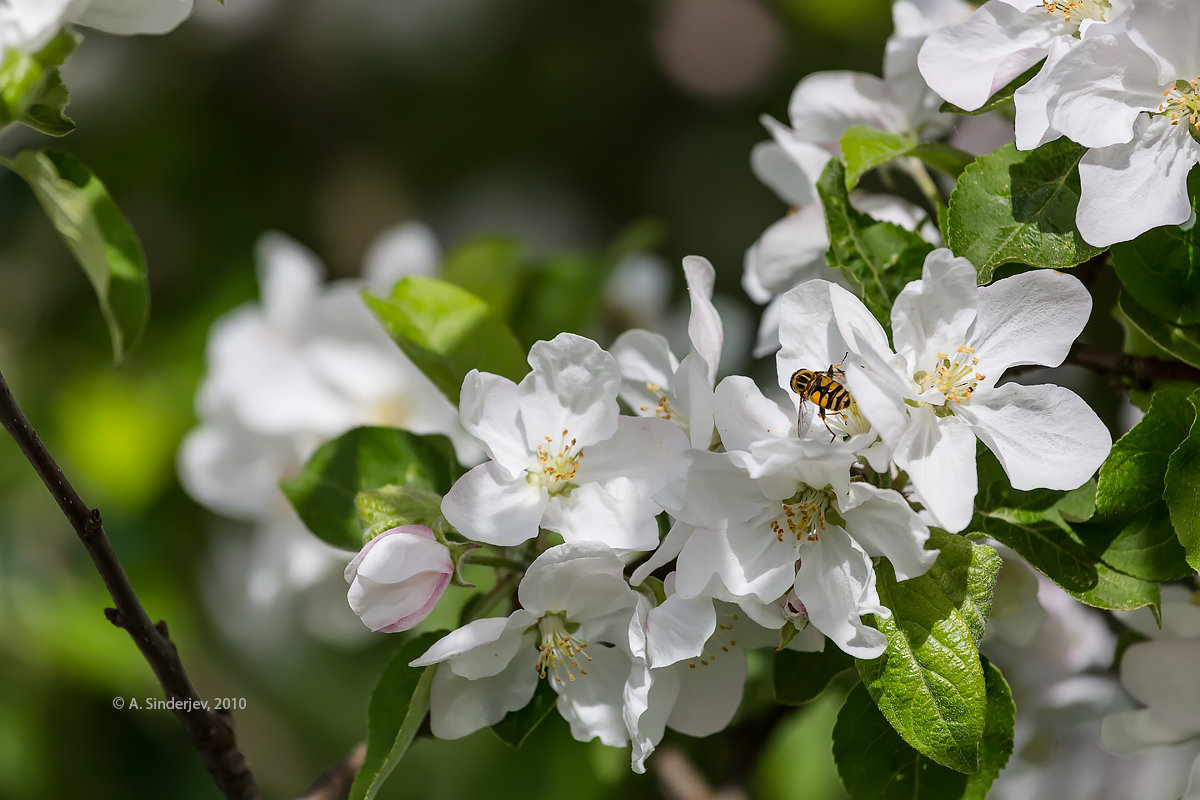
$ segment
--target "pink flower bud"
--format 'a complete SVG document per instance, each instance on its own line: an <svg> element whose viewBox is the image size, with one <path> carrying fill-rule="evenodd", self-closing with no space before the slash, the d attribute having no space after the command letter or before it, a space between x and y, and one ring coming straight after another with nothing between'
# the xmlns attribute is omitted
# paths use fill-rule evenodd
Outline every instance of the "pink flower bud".
<svg viewBox="0 0 1200 800"><path fill-rule="evenodd" d="M454 571L454 565L448 547L437 541L430 528L419 525L411 525L390 529L373 538L346 567L345 577L350 586L347 598L350 606L368 628L377 632L398 632L412 629L429 615L446 590Z"/></svg>

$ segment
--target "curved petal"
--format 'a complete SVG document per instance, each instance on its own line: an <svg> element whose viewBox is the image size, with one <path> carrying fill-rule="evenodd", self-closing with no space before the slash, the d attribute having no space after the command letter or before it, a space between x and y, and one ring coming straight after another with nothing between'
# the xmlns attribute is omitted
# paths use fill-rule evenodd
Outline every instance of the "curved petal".
<svg viewBox="0 0 1200 800"><path fill-rule="evenodd" d="M801 551L801 565L796 575L794 590L808 612L811 624L823 633L849 655L863 659L877 658L887 648L884 634L862 622L861 615L873 613L889 616L890 612L881 605L876 588L874 569L869 557L841 528L829 526L820 533L820 541L805 545Z"/></svg>
<svg viewBox="0 0 1200 800"><path fill-rule="evenodd" d="M672 670L678 673L680 682L679 696L671 711L666 724L673 729L690 736L709 736L724 729L732 719L741 701L747 672L746 656L741 648L735 647L714 657L685 666L681 665Z"/></svg>
<svg viewBox="0 0 1200 800"><path fill-rule="evenodd" d="M585 449L574 481L579 484L598 483L606 484L617 479L624 479L633 483L644 497L651 497L672 481L673 473L683 470L683 453L689 446L688 437L677 427L666 419L618 417L616 432L608 439Z"/></svg>
<svg viewBox="0 0 1200 800"><path fill-rule="evenodd" d="M924 549L930 533L902 495L893 490L878 488L862 481L850 484L847 500L841 512L846 522L846 530L868 555L886 557L893 566L897 579L901 581L924 574L934 564L939 551Z"/></svg>
<svg viewBox="0 0 1200 800"><path fill-rule="evenodd" d="M495 675L507 665L520 648L520 640L528 628L537 622L537 617L526 610L517 610L507 618L499 617L475 620L451 632L434 643L424 654L410 662L410 666L423 667L447 661L455 661L459 668L454 672L464 678L473 679ZM485 656L477 657L482 652Z"/></svg>
<svg viewBox="0 0 1200 800"><path fill-rule="evenodd" d="M838 145L842 136L851 126L863 125L893 133L903 133L910 129L910 123L903 111L895 104L888 86L882 79L869 74L846 71L825 71L810 74L801 80L793 91L789 104L789 116L796 135L801 139L834 147Z"/></svg>
<svg viewBox="0 0 1200 800"><path fill-rule="evenodd" d="M80 24L110 33L123 35L144 34L161 34L172 30L191 14L194 0L90 0L86 8L76 21Z"/></svg>
<svg viewBox="0 0 1200 800"><path fill-rule="evenodd" d="M954 352L954 348L965 343L967 331L975 318L978 301L977 276L975 268L967 259L955 257L949 249L941 248L931 252L925 259L921 279L908 283L896 298L891 311L892 333L896 353L905 357L909 364L930 365L935 359L935 351Z"/></svg>
<svg viewBox="0 0 1200 800"><path fill-rule="evenodd" d="M268 325L291 336L300 336L324 280L325 268L313 252L288 236L277 232L269 232L261 235L255 245L255 260L263 315Z"/></svg>
<svg viewBox="0 0 1200 800"><path fill-rule="evenodd" d="M534 460L524 436L520 420L520 400L516 384L506 378L472 369L465 378L461 390L459 412L464 429L483 446L487 456L499 465L512 478L521 477Z"/></svg>
<svg viewBox="0 0 1200 800"><path fill-rule="evenodd" d="M540 611L565 612L571 593L571 587L586 576L607 579L614 587L623 583L623 564L610 547L598 542L565 543L549 548L536 558L528 569L519 586L518 594L522 607Z"/></svg>
<svg viewBox="0 0 1200 800"><path fill-rule="evenodd" d="M1121 684L1134 698L1143 703L1168 727L1191 728L1193 733L1200 733L1200 684L1195 679L1195 666L1200 660L1200 640L1187 640L1178 639L1143 642L1130 646L1121 659Z"/></svg>
<svg viewBox="0 0 1200 800"><path fill-rule="evenodd" d="M715 269L707 259L695 255L683 258L683 266L691 307L688 330L693 352L702 357L708 368L709 385L714 385L724 339L722 322L712 300L715 277Z"/></svg>
<svg viewBox="0 0 1200 800"><path fill-rule="evenodd" d="M436 670L431 688L430 707L432 734L441 739L457 739L498 722L508 713L525 707L532 698L537 687L538 675L536 664L538 650L534 647L531 634L528 647L522 649L520 657L513 659L505 670L490 678L470 680L454 675L444 664Z"/></svg>
<svg viewBox="0 0 1200 800"><path fill-rule="evenodd" d="M758 301L763 302L771 296L783 293L805 280L832 278L832 271L826 266L825 255L830 246L823 208L819 202L801 207L769 226L745 254L744 269L752 276L751 285L762 288Z"/></svg>
<svg viewBox="0 0 1200 800"><path fill-rule="evenodd" d="M726 377L715 389L713 399L714 421L726 451L747 451L751 444L762 439L789 437L795 430L795 420L782 410L778 404L763 395L756 384L750 378L735 375Z"/></svg>
<svg viewBox="0 0 1200 800"><path fill-rule="evenodd" d="M684 358L676 375L675 382L677 388L676 401L676 413L669 417L674 424L686 424L687 435L693 448L705 451L712 445L715 428L713 388L707 365L697 354L693 353Z"/></svg>
<svg viewBox="0 0 1200 800"><path fill-rule="evenodd" d="M931 406L912 410L910 424L895 449L893 457L897 465L907 472L926 507L948 532L957 532L966 527L972 517L977 486L977 475L975 459L975 434L965 421L956 417L938 418Z"/></svg>
<svg viewBox="0 0 1200 800"><path fill-rule="evenodd" d="M712 599L704 597L685 598L678 594L672 594L665 599L663 603L649 611L647 621L646 658L651 668L660 668L693 658L697 658L703 653L706 641L716 632L717 618Z"/></svg>
<svg viewBox="0 0 1200 800"><path fill-rule="evenodd" d="M780 123L768 115L761 115L760 120L777 144L792 161L811 187L811 198L803 202L794 202L798 207L817 201L816 184L831 156L829 151L797 135L795 131ZM796 200L804 200L799 193L799 186L794 177L788 177L788 185L796 190L788 194L794 194ZM792 201L790 197L777 189L777 193L786 201ZM776 183L763 179L771 188L776 188Z"/></svg>
<svg viewBox="0 0 1200 800"><path fill-rule="evenodd" d="M453 562L446 546L436 541L431 531L423 526L403 526L407 529L394 529L373 538L347 566L346 575L358 574L380 583L398 583L425 572L435 572L448 573L453 571Z"/></svg>
<svg viewBox="0 0 1200 800"><path fill-rule="evenodd" d="M1090 294L1080 281L1073 276L1052 270L1038 269L1012 276L979 288L979 304L975 325L968 339L979 361L976 369L987 376L986 386L994 386L1004 372L1012 366L1034 364L1054 367L1062 363L1072 344L1082 331L1091 313L1092 303Z"/></svg>
<svg viewBox="0 0 1200 800"><path fill-rule="evenodd" d="M559 712L568 723L573 737L578 741L586 742L597 737L606 746L621 747L628 744L629 737L623 716L624 688L632 666L629 657L618 648L597 646L588 648L587 652L590 658L586 663L587 674L577 676L575 680L565 682L553 680L551 684L559 693L557 704Z"/></svg>
<svg viewBox="0 0 1200 800"><path fill-rule="evenodd" d="M1089 479L1101 465L1111 448L1111 435L1088 404L1070 390L1054 385L1027 386L1008 383L989 391L976 393L969 402L957 407L954 411L996 455L1005 470L1014 489L1023 490L1039 488L1066 490L1077 488Z"/></svg>
<svg viewBox="0 0 1200 800"><path fill-rule="evenodd" d="M932 32L918 54L919 69L931 88L948 101L966 110L977 110L996 92L1042 59L1056 36L1055 26L1048 16L1028 13L1000 0L990 0L964 21Z"/></svg>
<svg viewBox="0 0 1200 800"><path fill-rule="evenodd" d="M524 476L512 478L495 462L488 462L472 469L456 481L442 501L441 510L447 521L466 537L481 542L502 546L516 545L535 537L547 508L548 496L544 488L529 483Z"/></svg>
<svg viewBox="0 0 1200 800"><path fill-rule="evenodd" d="M1088 151L1080 162L1081 195L1076 220L1081 235L1088 243L1101 247L1132 239L1152 228L1165 225L1181 225L1189 219L1192 211L1186 185L1189 172L1200 160L1200 144L1192 139L1183 125L1172 126L1165 117L1143 117L1136 122L1133 141Z"/></svg>
<svg viewBox="0 0 1200 800"><path fill-rule="evenodd" d="M751 167L756 177L786 203L793 206L804 206L818 201L815 185L824 167L830 159L830 153L821 147L797 140L792 132L772 119L773 126L781 129L777 135L790 140L786 148L777 141L760 142L751 151Z"/></svg>
<svg viewBox="0 0 1200 800"><path fill-rule="evenodd" d="M671 527L654 553L636 568L630 577L629 583L633 586L639 586L651 573L675 559L694 530L694 526L682 521L677 520Z"/></svg>
<svg viewBox="0 0 1200 800"><path fill-rule="evenodd" d="M637 416L652 416L656 413L660 390L671 391L673 377L678 368L679 362L671 352L666 338L659 334L640 329L631 329L620 334L609 349L617 362L623 378L619 396ZM656 391L651 391L651 387L656 387Z"/></svg>
<svg viewBox="0 0 1200 800"><path fill-rule="evenodd" d="M616 397L621 385L621 375L615 359L590 339L570 333L561 333L552 340L536 342L530 349L528 360L533 370L517 385L521 400L521 415L529 451L534 451L549 434L556 442L565 429L582 447L612 436L619 412Z"/></svg>
<svg viewBox="0 0 1200 800"><path fill-rule="evenodd" d="M661 509L628 478L616 478L604 484L587 483L572 490L569 495L558 495L550 497L542 523L543 527L561 534L566 542L600 542L623 552L653 550L660 543L656 516Z"/></svg>
<svg viewBox="0 0 1200 800"><path fill-rule="evenodd" d="M763 602L770 602L784 594L794 580L795 542L779 542L764 522L758 527L743 527L731 532L697 528L682 549L677 562L676 589L682 597L695 597L706 593L713 577L717 575L728 593L739 596L753 595Z"/></svg>

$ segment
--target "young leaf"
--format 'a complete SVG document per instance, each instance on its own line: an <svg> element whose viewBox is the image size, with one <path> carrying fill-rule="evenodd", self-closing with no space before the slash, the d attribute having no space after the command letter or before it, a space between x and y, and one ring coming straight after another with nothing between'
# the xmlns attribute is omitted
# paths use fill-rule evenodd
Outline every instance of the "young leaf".
<svg viewBox="0 0 1200 800"><path fill-rule="evenodd" d="M281 483L282 490L310 531L337 548L360 550L363 541L356 498L359 491L392 485L410 487L445 494L461 472L448 439L439 435L417 435L399 429L379 427L360 427L324 444L315 452L299 475Z"/></svg>
<svg viewBox="0 0 1200 800"><path fill-rule="evenodd" d="M896 135L865 126L852 126L846 130L839 142L845 166L845 187L847 191L854 189L863 175L870 170L908 153L917 145L917 138L913 135Z"/></svg>
<svg viewBox="0 0 1200 800"><path fill-rule="evenodd" d="M1200 325L1178 325L1159 318L1132 299L1128 293L1123 291L1119 294L1117 306L1120 312L1135 328L1160 348L1179 360L1196 367L1200 367Z"/></svg>
<svg viewBox="0 0 1200 800"><path fill-rule="evenodd" d="M604 286L614 262L580 255L565 254L552 257L529 268L523 291L514 306L513 327L520 341L527 344L540 340L549 340L562 331L585 334L588 324L598 316L604 301Z"/></svg>
<svg viewBox="0 0 1200 800"><path fill-rule="evenodd" d="M369 703L367 750L363 764L351 788L350 800L370 800L375 797L410 745L429 708L431 686L436 666L421 668L408 667L409 662L417 658L441 637L443 633L430 633L406 642L389 663L376 686Z"/></svg>
<svg viewBox="0 0 1200 800"><path fill-rule="evenodd" d="M875 617L875 625L888 639L887 650L879 659L856 662L868 692L891 725L910 746L939 764L969 774L978 768L978 749L985 721L986 695L984 680L971 622L974 609L964 613L964 606L974 606L981 591L968 585L974 551L948 547L925 575L898 582L889 563L883 560L876 567L877 587L881 603L893 612L890 618Z"/></svg>
<svg viewBox="0 0 1200 800"><path fill-rule="evenodd" d="M1074 223L1080 194L1078 164L1086 149L1063 138L1032 151L1018 151L1012 143L978 159L963 172L950 198L946 242L956 255L968 259L977 267L979 284L990 282L995 267L1012 262L1055 268L1072 267L1104 252L1083 240Z"/></svg>
<svg viewBox="0 0 1200 800"><path fill-rule="evenodd" d="M510 239L500 238L485 238L468 242L448 253L443 265L442 274L444 279L470 292L483 301L502 319L510 321L514 303L523 286L526 256L520 244Z"/></svg>
<svg viewBox="0 0 1200 800"><path fill-rule="evenodd" d="M25 150L9 158L0 157L0 163L17 173L29 184L41 206L90 281L97 295L110 334L115 362L121 364L143 332L149 314L149 293L144 255L136 235L100 180L82 163L68 154Z"/></svg>
<svg viewBox="0 0 1200 800"><path fill-rule="evenodd" d="M832 159L824 170L817 187L825 213L831 242L827 257L830 266L843 270L853 289L863 300L868 309L885 325L889 324L892 301L909 281L919 277L925 256L934 248L917 234L892 223L878 221L852 208L845 186L845 170L840 160Z"/></svg>
<svg viewBox="0 0 1200 800"><path fill-rule="evenodd" d="M547 680L541 680L538 685L533 697L527 706L516 711L509 712L502 720L490 728L496 736L506 743L519 748L555 707L558 696Z"/></svg>
<svg viewBox="0 0 1200 800"><path fill-rule="evenodd" d="M838 648L830 645L821 652L800 652L786 649L776 653L773 660L773 682L775 699L779 703L787 705L804 705L818 698L839 674L855 667L854 659Z"/></svg>
<svg viewBox="0 0 1200 800"><path fill-rule="evenodd" d="M1010 691L1001 673L994 665L983 659L987 704L984 729L980 744L979 769L971 775L964 775L933 762L912 749L890 726L861 686L855 687L846 698L833 732L833 749L840 776L852 800L983 800L1011 754L1014 736L1015 710Z"/></svg>
<svg viewBox="0 0 1200 800"><path fill-rule="evenodd" d="M1188 564L1195 570L1200 570L1200 389L1189 396L1188 400L1197 414L1186 437L1170 456L1165 476L1164 500L1176 533L1183 546Z"/></svg>
<svg viewBox="0 0 1200 800"><path fill-rule="evenodd" d="M364 292L364 299L388 333L405 353L453 403L457 404L463 379L473 368L518 380L528 371L524 349L501 319L478 297L450 283L423 277L407 277L397 283L389 299L378 298Z"/></svg>
<svg viewBox="0 0 1200 800"><path fill-rule="evenodd" d="M76 127L64 111L69 95L58 70L82 38L70 31L63 30L36 54L25 54L13 49L2 52L3 59L0 63L0 126L13 122L19 122L47 134L61 137Z"/></svg>
<svg viewBox="0 0 1200 800"><path fill-rule="evenodd" d="M1116 272L1130 298L1152 315L1170 325L1193 326L1200 324L1200 226L1194 225L1188 228L1169 226L1152 229L1132 241L1118 244L1112 248L1111 255ZM1193 168L1188 180L1193 209L1200 207L1200 168Z"/></svg>
<svg viewBox="0 0 1200 800"><path fill-rule="evenodd" d="M440 509L442 495L437 492L415 486L402 486L390 485L359 491L354 498L364 542L392 528L409 525L423 525L432 529L444 522Z"/></svg>
<svg viewBox="0 0 1200 800"><path fill-rule="evenodd" d="M962 536L933 530L927 548L940 550L936 569L930 570L928 575L946 597L956 598L958 602L957 611L968 626L976 643L982 638L991 609L993 590L1003 560L991 546L972 542Z"/></svg>

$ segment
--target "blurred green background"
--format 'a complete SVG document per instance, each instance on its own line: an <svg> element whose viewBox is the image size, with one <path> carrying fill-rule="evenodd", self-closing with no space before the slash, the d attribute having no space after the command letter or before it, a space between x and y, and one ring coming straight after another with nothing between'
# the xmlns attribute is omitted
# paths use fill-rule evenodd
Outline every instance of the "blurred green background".
<svg viewBox="0 0 1200 800"><path fill-rule="evenodd" d="M218 521L184 494L175 475L175 448L191 425L208 327L220 314L256 296L252 248L260 232L279 229L313 248L335 275L355 275L371 238L390 225L412 219L428 222L446 248L481 234L511 233L538 250L602 248L632 223L653 219L664 232L656 250L673 268L685 254L704 254L718 267L719 290L738 296L743 250L785 209L749 172L749 149L765 137L758 115L786 118L787 97L798 79L815 68L877 71L891 23L887 0L681 0L582 4L548 0L273 0L198 0L197 14L170 36L118 39L90 32L65 72L78 131L56 144L85 160L104 181L143 239L153 295L152 320L140 347L120 371L111 368L108 339L89 286L20 180L0 175L0 365L28 414L87 502L102 508L110 537L152 618L166 620L201 697L245 697L236 721L240 743L269 797L294 796L363 737L368 692L398 642L385 636L346 650L298 634L282 658L248 654L220 633L203 599L206 559ZM83 549L11 441L0 441L0 798L213 798L219 795L169 712L113 710L113 696L157 696L157 686L128 637L104 621L108 598ZM632 776L627 752L575 743L557 717L518 752L483 731L461 742L418 741L383 796L444 797L660 797L655 775ZM758 664L748 691L748 712L728 736L706 742L667 737L691 756L713 787L737 783L754 798L839 797L827 740L839 700L829 694L809 709L764 720L766 664ZM28 131L8 131L0 144L5 152L44 140Z"/></svg>

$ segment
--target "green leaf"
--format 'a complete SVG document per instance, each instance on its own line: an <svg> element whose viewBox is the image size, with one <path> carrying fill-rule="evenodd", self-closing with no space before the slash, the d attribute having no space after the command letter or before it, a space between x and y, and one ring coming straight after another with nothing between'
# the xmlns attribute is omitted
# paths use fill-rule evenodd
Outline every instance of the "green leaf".
<svg viewBox="0 0 1200 800"><path fill-rule="evenodd" d="M567 254L554 256L530 267L522 293L514 308L512 324L521 342L530 343L540 340L549 340L561 332L586 333L588 325L599 316L604 304L604 287L614 265L613 261L580 255Z"/></svg>
<svg viewBox="0 0 1200 800"><path fill-rule="evenodd" d="M1041 69L1044 63L1044 59L997 91L987 102L977 109L970 111L965 110L947 102L941 105L941 112L971 116L984 114L1013 104L1013 96L1018 89L1034 77Z"/></svg>
<svg viewBox="0 0 1200 800"><path fill-rule="evenodd" d="M980 285L989 282L997 265L1015 262L1040 267L1060 268L1073 267L1104 251L1085 242L1076 228L1075 217L1080 195L1078 164L1086 149L1063 138L1032 151L1018 151L1012 143L978 159L963 172L950 198L946 242L954 253L971 261L976 267Z"/></svg>
<svg viewBox="0 0 1200 800"><path fill-rule="evenodd" d="M525 256L523 248L514 240L502 238L482 238L463 244L448 254L442 266L442 278L470 292L483 301L502 319L509 320L517 297L521 291L524 280Z"/></svg>
<svg viewBox="0 0 1200 800"><path fill-rule="evenodd" d="M1116 272L1130 298L1152 315L1170 324L1184 326L1200 325L1200 226L1192 225L1186 230L1176 225L1152 229L1132 241L1118 244L1112 248L1111 255ZM1200 168L1193 168L1188 182L1194 210L1200 207Z"/></svg>
<svg viewBox="0 0 1200 800"><path fill-rule="evenodd" d="M378 298L364 292L364 299L388 333L404 352L456 406L463 380L472 369L494 373L518 381L528 371L524 350L503 321L478 297L450 283L424 277L407 277L397 283L389 299Z"/></svg>
<svg viewBox="0 0 1200 800"><path fill-rule="evenodd" d="M1169 355L1200 369L1200 325L1177 325L1159 318L1133 300L1127 292L1123 291L1118 296L1118 310L1136 329Z"/></svg>
<svg viewBox="0 0 1200 800"><path fill-rule="evenodd" d="M833 750L839 773L851 800L982 800L1012 753L1016 709L1009 688L999 670L984 658L983 664L987 701L984 731L981 739L978 770L969 776L953 771L926 758L913 749L893 730L863 687L857 686L849 694L839 714L833 733Z"/></svg>
<svg viewBox="0 0 1200 800"><path fill-rule="evenodd" d="M907 154L918 144L915 135L901 135L893 134L865 126L852 126L842 135L840 146L845 166L845 187L847 191L852 190L867 171Z"/></svg>
<svg viewBox="0 0 1200 800"><path fill-rule="evenodd" d="M787 705L804 705L818 698L838 675L854 667L854 659L833 645L827 645L823 652L799 652L785 649L776 653L773 660L773 682L775 699L779 703Z"/></svg>
<svg viewBox="0 0 1200 800"><path fill-rule="evenodd" d="M367 749L364 761L351 789L350 800L370 800L375 797L410 745L429 708L431 686L436 666L420 668L409 667L408 663L422 655L445 632L426 634L405 643L389 663L376 686L369 703Z"/></svg>
<svg viewBox="0 0 1200 800"><path fill-rule="evenodd" d="M882 324L888 325L892 301L909 281L920 277L925 256L934 248L917 234L892 223L876 221L852 208L845 186L845 170L840 160L834 159L825 167L817 187L824 209L831 242L827 257L830 266L843 270L852 288L863 300L867 307Z"/></svg>
<svg viewBox="0 0 1200 800"><path fill-rule="evenodd" d="M1195 570L1200 570L1200 389L1190 395L1188 399L1196 414L1187 436L1170 456L1165 476L1164 500L1178 538L1184 549L1187 562Z"/></svg>
<svg viewBox="0 0 1200 800"><path fill-rule="evenodd" d="M399 429L380 427L360 427L324 444L315 452L299 475L281 483L281 488L308 528L319 537L337 547L354 550L360 549L363 541L359 522L357 496L360 491L388 486L405 486L445 494L461 472L448 439L439 435L417 435Z"/></svg>
<svg viewBox="0 0 1200 800"><path fill-rule="evenodd" d="M925 549L940 549L936 568L927 573L945 597L957 599L957 612L966 623L976 643L982 638L991 609L993 592L1002 561L1001 557L992 547L971 541L962 536L933 530Z"/></svg>
<svg viewBox="0 0 1200 800"><path fill-rule="evenodd" d="M875 625L887 638L887 650L877 660L857 660L858 670L869 693L892 726L907 743L929 759L959 772L970 773L978 768L978 749L985 721L986 690L972 626L979 592L969 588L970 564L974 550L948 546L926 574L898 583L890 564L883 560L876 566L877 588L881 603L893 612L890 618L875 617Z"/></svg>
<svg viewBox="0 0 1200 800"><path fill-rule="evenodd" d="M136 235L100 180L84 165L68 154L25 150L9 158L0 157L0 163L17 173L29 184L41 206L93 286L110 334L115 362L121 364L144 331L149 311L149 293L144 255Z"/></svg>
<svg viewBox="0 0 1200 800"><path fill-rule="evenodd" d="M1180 578L1193 572L1172 527L1167 506L1163 500L1165 479L1171 455L1185 438L1195 418L1195 411L1183 391L1161 390L1154 394L1149 408L1142 420L1116 442L1100 470L1096 501L1096 517L1090 522L1074 526L1077 535L1112 568L1147 581L1160 581Z"/></svg>
<svg viewBox="0 0 1200 800"><path fill-rule="evenodd" d="M548 680L540 680L533 697L527 706L519 710L510 712L499 722L490 727L495 735L506 743L519 748L555 707L558 695L550 685Z"/></svg>
<svg viewBox="0 0 1200 800"><path fill-rule="evenodd" d="M423 525L432 529L444 523L440 508L442 495L437 492L414 486L387 486L359 491L354 498L362 534L362 540L367 541L392 528L409 525Z"/></svg>
<svg viewBox="0 0 1200 800"><path fill-rule="evenodd" d="M74 123L63 113L68 101L68 93L58 69L75 48L82 37L64 29L38 53L30 55L11 49L3 53L3 60L0 64L0 125L19 122L50 135L61 136L74 130Z"/></svg>
<svg viewBox="0 0 1200 800"><path fill-rule="evenodd" d="M1010 758L1014 743L1016 709L1011 690L999 669L981 655L987 695L987 707L984 731L980 746L979 769L968 777L966 791L962 796L963 800L985 800L995 780Z"/></svg>
<svg viewBox="0 0 1200 800"><path fill-rule="evenodd" d="M853 190L868 171L903 156L913 156L941 171L957 177L973 159L972 155L944 143L920 143L913 134L902 135L889 133L866 126L851 126L841 137L840 146L845 167L845 185L847 191Z"/></svg>

